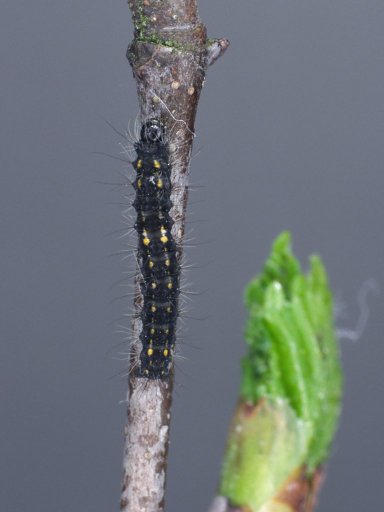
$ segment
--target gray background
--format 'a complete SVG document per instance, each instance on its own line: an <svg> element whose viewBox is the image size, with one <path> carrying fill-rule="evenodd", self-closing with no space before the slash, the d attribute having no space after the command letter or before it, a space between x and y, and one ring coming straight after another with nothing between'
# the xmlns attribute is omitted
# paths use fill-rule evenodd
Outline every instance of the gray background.
<svg viewBox="0 0 384 512"><path fill-rule="evenodd" d="M241 303L244 284L260 269L274 236L287 227L293 232L295 250L303 262L310 252L319 251L325 260L335 294L348 308L338 325L354 328L358 312L356 296L367 277L383 282L383 253L384 5L382 0L273 0L249 1L201 0L200 11L211 35L228 37L232 44L225 57L209 70L199 109L191 182L199 187L192 195L188 214L191 221L196 247L188 250L188 261L200 267L187 274L193 290L206 292L192 299L190 316L210 318L202 320L185 319L182 353L187 359L178 364L169 470L168 511L204 511L214 493L228 422L236 401L245 314ZM5 512L65 512L118 510L125 394L124 362L119 360L121 335L114 334L110 323L123 312L130 299L113 301L125 292L113 286L125 268L119 257L108 257L122 247L111 232L120 227L119 193L99 181L119 182L122 162L93 154L94 150L119 155L119 139L103 118L122 131L137 112L135 87L124 52L132 34L126 2L90 1L4 0L0 9L1 110L0 260L1 276L0 366L1 442L0 469L0 509ZM384 465L383 362L383 295L369 298L371 318L359 342L342 342L345 385L343 416L318 511L332 512L381 510Z"/></svg>

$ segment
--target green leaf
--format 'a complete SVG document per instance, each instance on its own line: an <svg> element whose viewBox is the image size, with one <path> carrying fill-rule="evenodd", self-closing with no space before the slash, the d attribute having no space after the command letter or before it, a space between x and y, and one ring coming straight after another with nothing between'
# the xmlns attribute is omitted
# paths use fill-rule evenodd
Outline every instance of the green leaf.
<svg viewBox="0 0 384 512"><path fill-rule="evenodd" d="M342 384L338 345L334 331L332 298L325 269L319 257L311 256L309 273L305 276L291 250L289 233L283 232L275 241L262 273L250 282L245 291L245 302L249 315L245 331L247 353L242 362L242 375L240 403L259 412L252 416L252 425L247 424L251 420L242 414L243 425L237 417L237 429L242 435L231 432L224 462L221 486L221 492L237 506L247 505L252 511L257 512L267 495L272 495L289 476L300 467L305 467L309 476L326 459L339 417ZM268 404L260 418L260 404ZM296 457L291 455L292 443L295 447Z"/></svg>

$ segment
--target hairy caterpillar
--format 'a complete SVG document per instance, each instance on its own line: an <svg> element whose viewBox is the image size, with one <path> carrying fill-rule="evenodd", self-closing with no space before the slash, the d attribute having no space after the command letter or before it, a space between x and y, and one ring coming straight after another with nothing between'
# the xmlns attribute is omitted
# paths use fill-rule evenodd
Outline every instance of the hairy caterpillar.
<svg viewBox="0 0 384 512"><path fill-rule="evenodd" d="M180 290L180 266L178 260L177 247L171 232L173 221L169 213L172 207L171 196L172 187L168 148L165 139L165 128L159 120L152 119L142 124L139 141L134 144L137 157L133 164L136 171L134 186L136 193L133 205L137 213L135 228L138 234L138 262L141 273L140 285L143 298L143 304L140 316L142 323L140 338L142 346L138 364L137 375L149 379L167 379L171 369L175 344L176 323L178 312L178 301Z"/></svg>

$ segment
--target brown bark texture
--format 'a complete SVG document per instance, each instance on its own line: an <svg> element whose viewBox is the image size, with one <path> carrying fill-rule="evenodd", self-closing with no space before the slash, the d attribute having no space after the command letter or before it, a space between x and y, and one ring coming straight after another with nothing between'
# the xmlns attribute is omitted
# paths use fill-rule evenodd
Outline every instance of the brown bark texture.
<svg viewBox="0 0 384 512"><path fill-rule="evenodd" d="M199 19L195 0L128 0L135 29L134 39L128 48L127 57L132 67L138 93L141 122L153 118L160 119L166 127L172 173L172 208L171 213L174 223L172 230L175 241L181 249L184 235L185 213L188 196L188 172L194 132L194 124L199 97L204 82L206 70L225 50L229 43L225 39L208 40L205 27ZM129 375L128 405L123 462L123 483L120 506L121 512L156 512L164 510L165 483L169 437L170 414L172 398L173 374L168 381L154 380L148 381L135 375L134 368L137 363L140 347L139 335L141 331L141 321L135 314L132 336L132 348ZM135 309L138 313L142 301L139 286L136 286ZM137 276L137 285L141 277Z"/></svg>

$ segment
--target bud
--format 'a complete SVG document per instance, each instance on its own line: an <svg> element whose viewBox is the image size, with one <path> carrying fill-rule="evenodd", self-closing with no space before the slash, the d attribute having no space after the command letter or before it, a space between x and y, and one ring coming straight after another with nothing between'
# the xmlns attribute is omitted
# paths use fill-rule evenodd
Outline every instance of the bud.
<svg viewBox="0 0 384 512"><path fill-rule="evenodd" d="M242 362L242 378L239 403L231 424L223 466L219 493L228 499L231 505L241 510L252 512L310 512L337 424L340 410L341 388L341 375L338 344L334 332L332 298L324 267L319 257L311 256L309 273L305 276L290 249L290 234L285 232L277 238L262 273L253 280L246 289L245 300L249 313L245 336L248 347L247 353Z"/></svg>

